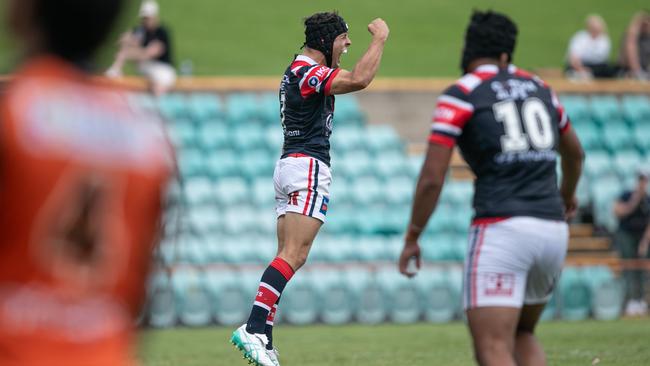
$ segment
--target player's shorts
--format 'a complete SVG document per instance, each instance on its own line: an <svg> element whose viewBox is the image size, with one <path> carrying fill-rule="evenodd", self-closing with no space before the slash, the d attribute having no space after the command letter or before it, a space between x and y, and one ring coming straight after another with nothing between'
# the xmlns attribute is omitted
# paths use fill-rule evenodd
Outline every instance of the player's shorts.
<svg viewBox="0 0 650 366"><path fill-rule="evenodd" d="M144 61L139 64L139 71L151 82L167 89L173 87L177 79L177 75L174 67L166 63L157 61Z"/></svg>
<svg viewBox="0 0 650 366"><path fill-rule="evenodd" d="M560 277L567 251L569 234L568 226L565 222L527 217L514 217L490 223L476 223L470 228L468 253L465 263L463 287L463 301L465 310L480 307L514 307L519 308L525 305L543 304L548 301Z"/></svg>
<svg viewBox="0 0 650 366"><path fill-rule="evenodd" d="M278 217L290 212L312 217L324 222L327 213L329 201L329 189L331 182L331 172L327 165L317 159L298 154L279 160L276 164L274 175L276 206L276 212Z"/></svg>

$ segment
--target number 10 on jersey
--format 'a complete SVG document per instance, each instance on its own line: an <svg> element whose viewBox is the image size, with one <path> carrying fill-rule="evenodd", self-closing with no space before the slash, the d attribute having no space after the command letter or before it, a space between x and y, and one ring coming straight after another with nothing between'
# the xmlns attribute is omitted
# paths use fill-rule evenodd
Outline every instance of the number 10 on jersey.
<svg viewBox="0 0 650 366"><path fill-rule="evenodd" d="M521 107L521 120L520 118L515 101L511 100L501 102L494 105L493 108L495 119L503 124L505 133L501 138L501 146L503 152L509 152L528 151L532 145L536 150L548 150L553 148L555 135L552 130L551 117L545 104L539 98L528 98L523 103Z"/></svg>

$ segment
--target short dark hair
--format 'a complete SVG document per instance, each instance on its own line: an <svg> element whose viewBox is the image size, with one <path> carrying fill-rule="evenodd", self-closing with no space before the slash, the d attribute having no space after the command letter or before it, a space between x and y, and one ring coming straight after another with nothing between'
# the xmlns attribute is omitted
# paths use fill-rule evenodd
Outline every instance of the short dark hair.
<svg viewBox="0 0 650 366"><path fill-rule="evenodd" d="M86 61L93 57L95 53L108 36L124 4L124 0L34 0L34 12L35 22L45 40L46 51L71 61Z"/></svg>
<svg viewBox="0 0 650 366"><path fill-rule="evenodd" d="M510 18L503 14L491 11L482 12L478 11L474 11L466 30L465 37L465 43L462 56L461 67L463 72L467 72L467 68L472 61L479 58L491 58L498 59L504 53L508 55L508 61L512 61L512 55L515 49L518 32L517 26Z"/></svg>

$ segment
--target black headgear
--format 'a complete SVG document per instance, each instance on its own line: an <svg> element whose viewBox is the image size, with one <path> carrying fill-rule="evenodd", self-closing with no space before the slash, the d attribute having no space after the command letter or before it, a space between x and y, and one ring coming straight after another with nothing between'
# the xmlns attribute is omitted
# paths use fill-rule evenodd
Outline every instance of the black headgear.
<svg viewBox="0 0 650 366"><path fill-rule="evenodd" d="M469 65L473 60L484 57L498 59L505 52L508 56L508 61L512 62L512 55L514 51L518 32L516 24L509 19L506 15L490 11L482 12L475 11L472 16L465 35L465 43L462 56L461 67L463 72L466 73Z"/></svg>
<svg viewBox="0 0 650 366"><path fill-rule="evenodd" d="M318 13L311 16L305 20L305 41L304 46L320 51L325 55L328 67L332 67L332 56L334 40L341 34L348 32L348 28L347 24L341 16L334 12L332 13Z"/></svg>

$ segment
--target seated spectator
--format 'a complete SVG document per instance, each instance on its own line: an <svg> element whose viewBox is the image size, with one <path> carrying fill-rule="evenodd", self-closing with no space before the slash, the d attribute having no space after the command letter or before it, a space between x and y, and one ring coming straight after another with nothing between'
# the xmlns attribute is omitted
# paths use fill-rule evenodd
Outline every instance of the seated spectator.
<svg viewBox="0 0 650 366"><path fill-rule="evenodd" d="M162 95L174 86L176 79L176 72L173 66L172 57L171 41L168 29L159 23L159 6L155 1L146 0L142 3L139 13L141 20L141 25L123 35L119 43L120 47L113 64L105 74L110 77L121 77L124 64L128 61L136 62L140 73L144 75L149 81L152 92L156 95Z"/></svg>
<svg viewBox="0 0 650 366"><path fill-rule="evenodd" d="M617 73L617 67L609 64L609 59L611 48L611 42L607 32L606 24L601 16L593 14L588 16L586 20L586 29L578 31L570 40L567 56L567 62L566 73L569 78L581 80L589 80L593 78L603 78L614 77Z"/></svg>
<svg viewBox="0 0 650 366"><path fill-rule="evenodd" d="M650 242L650 229L648 225L650 218L650 198L647 191L650 172L642 169L638 173L637 185L634 190L624 192L614 205L614 212L619 220L619 227L615 235L615 243L622 259L632 259L647 258L648 246ZM646 315L648 308L644 295L643 271L637 270L624 269L623 273L626 287L626 298L627 302L625 310L626 315Z"/></svg>
<svg viewBox="0 0 650 366"><path fill-rule="evenodd" d="M627 73L631 77L641 80L650 80L650 12L646 10L638 13L633 17L625 33L619 58L619 63Z"/></svg>

